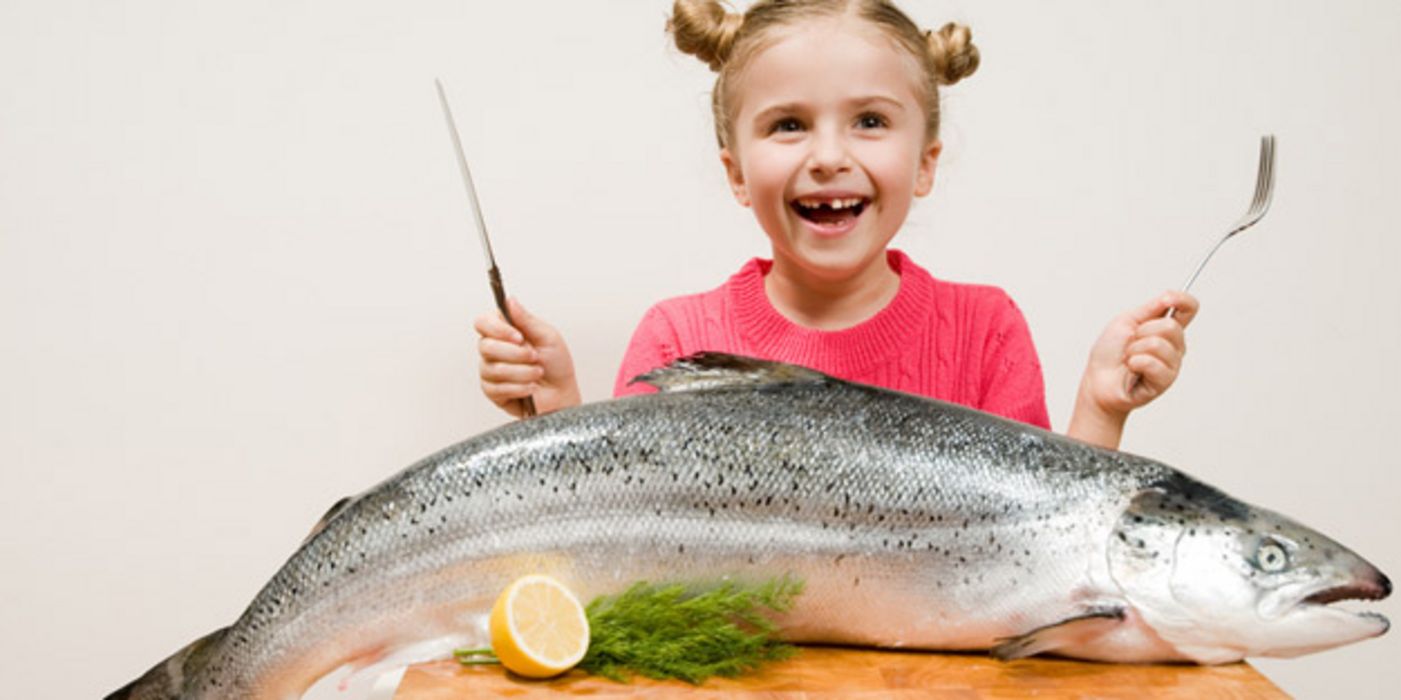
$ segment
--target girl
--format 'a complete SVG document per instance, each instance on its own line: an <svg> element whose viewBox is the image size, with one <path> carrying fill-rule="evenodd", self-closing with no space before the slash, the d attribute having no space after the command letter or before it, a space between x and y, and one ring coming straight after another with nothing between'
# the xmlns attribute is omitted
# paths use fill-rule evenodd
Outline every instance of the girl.
<svg viewBox="0 0 1401 700"><path fill-rule="evenodd" d="M615 396L650 390L627 382L637 374L701 350L729 352L804 365L842 378L951 401L1049 429L1041 371L1026 323L1012 300L999 288L939 281L889 244L904 222L913 200L931 192L939 154L939 89L975 72L980 57L967 28L949 23L937 33L922 31L888 0L760 0L742 15L728 12L717 0L677 0L668 26L679 49L700 58L719 74L711 97L721 160L736 201L751 209L772 244L772 260L752 259L720 287L705 293L662 301L647 312L631 340L615 384ZM1198 307L1190 295L1170 291L1112 321L1092 348L1067 435L1116 449L1128 413L1166 391L1178 374L1185 347L1183 331ZM496 404L516 414L519 398L530 395L542 413L582 402L570 354L558 332L512 300L510 309L519 331L493 312L477 319L483 393Z"/></svg>

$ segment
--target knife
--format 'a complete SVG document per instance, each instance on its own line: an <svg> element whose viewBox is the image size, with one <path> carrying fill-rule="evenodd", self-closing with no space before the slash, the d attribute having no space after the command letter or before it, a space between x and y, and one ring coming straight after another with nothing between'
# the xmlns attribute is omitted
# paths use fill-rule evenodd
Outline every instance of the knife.
<svg viewBox="0 0 1401 700"><path fill-rule="evenodd" d="M435 78L435 82L453 144L457 162L460 170L471 208L483 251L488 265L487 273L496 305L501 314L508 324L515 326L507 308L505 292L499 269L495 261L481 209L468 164L464 154L460 138L442 81ZM526 396L520 400L523 419L537 415L532 397Z"/></svg>

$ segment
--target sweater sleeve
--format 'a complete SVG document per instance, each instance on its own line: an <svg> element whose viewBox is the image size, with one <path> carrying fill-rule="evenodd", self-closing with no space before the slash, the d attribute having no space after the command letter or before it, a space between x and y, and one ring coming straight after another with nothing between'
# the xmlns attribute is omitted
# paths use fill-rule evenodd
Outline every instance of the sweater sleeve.
<svg viewBox="0 0 1401 700"><path fill-rule="evenodd" d="M635 330L624 355L615 383L613 395L617 397L655 392L655 388L641 382L628 384L638 375L670 363L679 357L679 344L675 328L659 305L648 310Z"/></svg>
<svg viewBox="0 0 1401 700"><path fill-rule="evenodd" d="M1050 430L1050 424L1046 401L1042 369L1024 315L1005 292L995 304L990 330L992 335L988 342L983 360L981 396L978 408L982 410Z"/></svg>

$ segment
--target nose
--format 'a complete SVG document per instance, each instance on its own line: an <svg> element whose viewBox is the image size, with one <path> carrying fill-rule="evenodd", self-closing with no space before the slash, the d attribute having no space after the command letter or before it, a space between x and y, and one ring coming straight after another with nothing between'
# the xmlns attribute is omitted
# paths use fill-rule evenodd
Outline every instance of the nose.
<svg viewBox="0 0 1401 700"><path fill-rule="evenodd" d="M807 168L816 176L827 177L849 170L851 166L851 158L845 138L836 129L817 129L812 139Z"/></svg>

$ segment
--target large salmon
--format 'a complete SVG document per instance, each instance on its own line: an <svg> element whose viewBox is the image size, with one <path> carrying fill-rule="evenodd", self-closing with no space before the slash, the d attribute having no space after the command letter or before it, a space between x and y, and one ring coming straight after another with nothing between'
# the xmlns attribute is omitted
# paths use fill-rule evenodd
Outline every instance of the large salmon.
<svg viewBox="0 0 1401 700"><path fill-rule="evenodd" d="M235 622L178 652L110 698L293 698L331 670L436 638L479 645L491 600L513 579L527 573L552 573L586 600L639 581L696 583L797 575L807 588L781 624L790 640L933 649L989 649L1002 658L1048 653L1094 660L1228 662L1255 655L1292 656L1380 635L1390 626L1385 617L1328 607L1335 599L1384 599L1392 585L1376 568L1338 543L1283 516L1246 504L1156 461L1102 449L966 408L843 381L797 367L708 353L643 376L664 391L653 395L595 403L501 427L432 455L358 496L338 504Z"/></svg>

